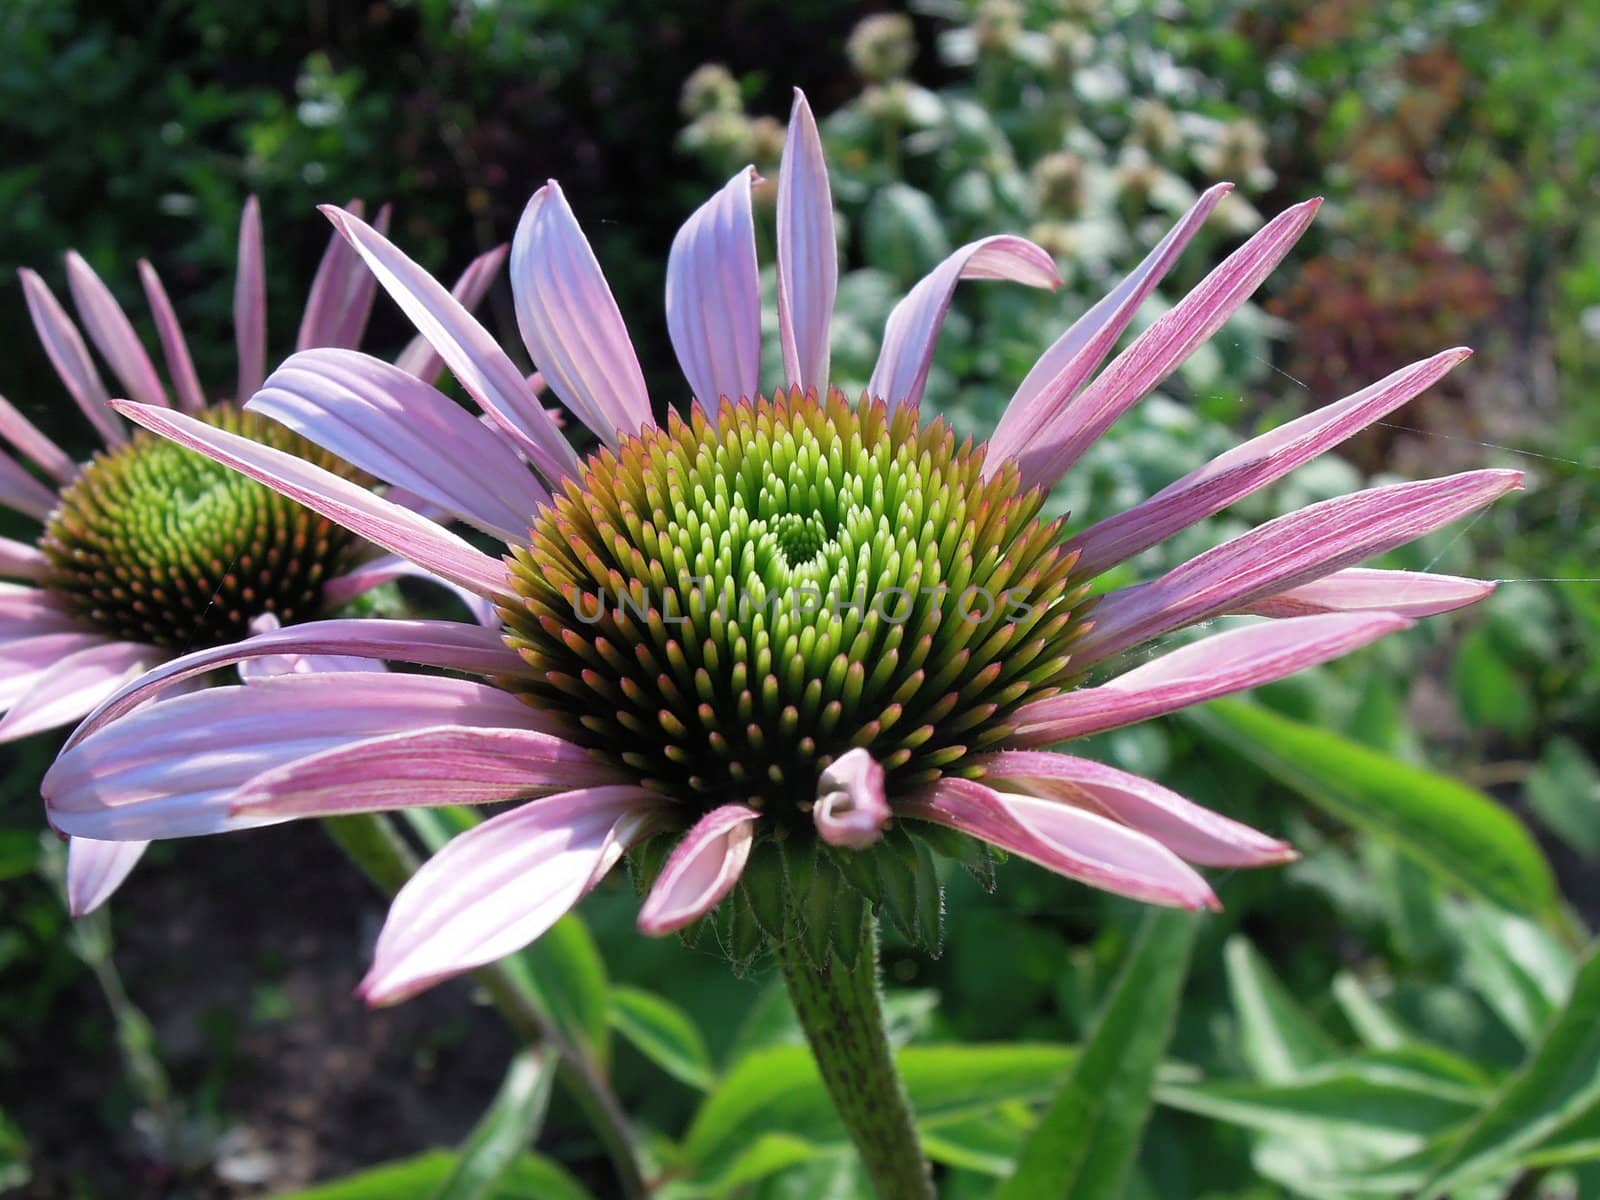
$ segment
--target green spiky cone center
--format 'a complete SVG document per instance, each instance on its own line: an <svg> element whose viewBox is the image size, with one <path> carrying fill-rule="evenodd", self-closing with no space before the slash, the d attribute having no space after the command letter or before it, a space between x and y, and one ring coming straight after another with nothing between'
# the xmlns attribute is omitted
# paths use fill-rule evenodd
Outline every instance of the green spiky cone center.
<svg viewBox="0 0 1600 1200"><path fill-rule="evenodd" d="M97 455L65 490L40 543L50 563L44 583L67 601L68 608L118 638L189 651L247 637L252 619L269 612L286 625L319 614L325 581L349 567L360 542L353 534L274 491L198 453L144 431L136 431L126 445ZM290 453L348 477L350 466L279 424L229 404L217 404L200 414L207 423Z"/></svg>

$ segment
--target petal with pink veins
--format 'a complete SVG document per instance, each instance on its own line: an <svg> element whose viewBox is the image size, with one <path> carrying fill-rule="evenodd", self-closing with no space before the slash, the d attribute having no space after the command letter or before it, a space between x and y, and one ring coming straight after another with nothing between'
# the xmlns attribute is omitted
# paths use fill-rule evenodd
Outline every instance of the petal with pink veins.
<svg viewBox="0 0 1600 1200"><path fill-rule="evenodd" d="M48 520L60 497L9 456L0 451L0 504L43 522Z"/></svg>
<svg viewBox="0 0 1600 1200"><path fill-rule="evenodd" d="M259 203L254 195L247 198L241 217L233 307L238 359L238 371L235 398L242 403L259 387L265 371L266 313L265 271L262 226Z"/></svg>
<svg viewBox="0 0 1600 1200"><path fill-rule="evenodd" d="M1365 568L1347 568L1314 582L1260 599L1238 611L1276 618L1294 617L1333 612L1385 611L1415 618L1434 616L1478 602L1494 592L1496 582L1419 572Z"/></svg>
<svg viewBox="0 0 1600 1200"><path fill-rule="evenodd" d="M334 611L379 586L400 579L417 579L444 588L458 599L477 623L499 629L500 623L495 603L398 555L384 555L364 563L348 572L328 579L323 585L322 596L324 608ZM388 498L396 499L395 491L391 491Z"/></svg>
<svg viewBox="0 0 1600 1200"><path fill-rule="evenodd" d="M0 537L0 577L37 580L48 570L49 560L36 546L9 538Z"/></svg>
<svg viewBox="0 0 1600 1200"><path fill-rule="evenodd" d="M165 390L146 351L127 316L108 288L84 258L75 251L69 251L66 257L68 284L80 318L90 337L125 388L127 396L139 402L163 406L168 403Z"/></svg>
<svg viewBox="0 0 1600 1200"><path fill-rule="evenodd" d="M779 327L788 385L825 396L828 385L830 354L830 329L837 289L838 270L836 234L827 163L815 119L803 93L796 88L779 171L777 203L777 286Z"/></svg>
<svg viewBox="0 0 1600 1200"><path fill-rule="evenodd" d="M820 837L828 844L858 850L864 849L881 839L883 829L893 816L885 796L885 772L868 750L857 747L840 756L820 774L812 816Z"/></svg>
<svg viewBox="0 0 1600 1200"><path fill-rule="evenodd" d="M79 468L73 460L4 397L0 397L0 436L11 443L17 450L60 484L68 484L76 478Z"/></svg>
<svg viewBox="0 0 1600 1200"><path fill-rule="evenodd" d="M105 903L128 876L149 845L148 841L100 841L82 838L70 838L68 844L66 887L70 915L75 918L83 917Z"/></svg>
<svg viewBox="0 0 1600 1200"><path fill-rule="evenodd" d="M108 407L109 396L81 335L56 298L37 273L25 268L19 271L25 299L34 327L50 361L72 397L108 446L114 448L127 442L126 432Z"/></svg>
<svg viewBox="0 0 1600 1200"><path fill-rule="evenodd" d="M754 825L761 815L758 810L740 805L723 805L704 815L678 842L656 880L638 914L638 927L647 935L662 936L686 927L708 913L733 890L748 860L754 837Z"/></svg>
<svg viewBox="0 0 1600 1200"><path fill-rule="evenodd" d="M144 291L153 316L169 374L172 378L180 407L186 412L197 413L206 406L205 396L175 310L157 272L148 260L140 259L138 266Z"/></svg>
<svg viewBox="0 0 1600 1200"><path fill-rule="evenodd" d="M450 291L452 296L468 313L475 311L492 284L509 253L509 246L501 245L478 256L470 262ZM395 360L395 365L426 382L435 384L446 363L424 336L418 333ZM536 394L539 389L530 382L530 387ZM485 419L494 421L486 412Z"/></svg>
<svg viewBox="0 0 1600 1200"><path fill-rule="evenodd" d="M53 662L36 684L11 706L0 723L0 742L8 742L78 720L126 682L168 653L153 645L121 641L112 641L79 649Z"/></svg>

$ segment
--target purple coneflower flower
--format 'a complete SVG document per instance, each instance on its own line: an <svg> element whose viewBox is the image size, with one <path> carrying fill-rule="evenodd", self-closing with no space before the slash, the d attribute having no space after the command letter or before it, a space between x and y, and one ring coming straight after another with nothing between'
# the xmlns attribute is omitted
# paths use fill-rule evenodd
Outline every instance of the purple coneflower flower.
<svg viewBox="0 0 1600 1200"><path fill-rule="evenodd" d="M88 463L76 463L17 408L0 398L0 435L40 471L38 476L0 452L0 503L42 523L34 543L0 538L0 574L24 583L0 583L1 741L9 741L76 721L141 671L187 652L241 640L263 621L274 626L322 615L387 579L415 570L408 561L373 558L373 549L347 530L203 456L124 424L109 406L109 394L79 329L38 273L24 269L20 276L35 329L62 382L105 444ZM232 399L208 401L165 288L151 264L138 264L178 405L195 423L255 439L352 477L351 467L273 422L245 411ZM74 251L66 259L68 285L82 325L128 397L154 408L168 408L168 391L126 314L88 263ZM334 236L316 275L298 333L298 348L355 346L363 335L377 284L344 239ZM266 311L261 221L257 201L248 200L241 223L234 307L239 369L234 395L247 398L261 386L265 365ZM142 840L103 842L74 838L69 849L68 902L77 915L102 904L126 876L146 846ZM474 262L457 287L463 303L475 306L504 258L498 251ZM399 360L400 368L434 379L443 366L420 337Z"/></svg>
<svg viewBox="0 0 1600 1200"><path fill-rule="evenodd" d="M1042 355L985 445L964 441L918 410L937 335L958 280L994 278L1047 288L1059 283L1050 256L1021 237L991 236L956 250L893 309L867 395L856 403L829 388L829 328L838 274L828 178L814 119L797 95L778 184L777 270L784 376L761 398L759 284L748 169L690 217L671 246L666 293L668 328L696 405L658 422L619 309L558 185L534 195L515 234L510 267L520 331L555 394L602 444L581 458L538 404L519 370L460 304L384 237L347 211L328 214L503 436L406 372L344 348L293 355L248 403L367 474L432 503L506 547L495 555L370 488L282 450L146 402L116 405L130 419L240 471L499 606L502 630L443 621L314 622L170 662L100 706L44 780L53 820L71 835L136 839L210 833L302 817L453 803L525 800L456 838L397 894L362 991L372 1002L390 1002L529 943L579 900L622 855L661 832L677 836L667 856L639 855L649 886L639 925L657 935L724 912L737 947L824 925L929 883L928 852L968 853L967 834L1089 884L1155 903L1201 909L1217 902L1198 866L1248 867L1291 859L1290 847L1125 771L1042 748L1277 679L1488 593L1486 582L1356 567L1518 488L1517 472L1492 470L1374 488L1278 518L1147 582L1090 598L1095 576L1304 464L1423 390L1468 354L1449 350L1242 445L1124 514L1076 531L1039 516L1045 494L1118 417L1166 377L1246 300L1312 221L1316 200L1281 213L1100 370L1136 311L1228 188L1213 187L1133 272ZM293 676L153 700L162 688L253 654L347 654L447 669L453 674ZM1186 646L1091 687L1085 682L1126 650L1228 613L1269 618Z"/></svg>

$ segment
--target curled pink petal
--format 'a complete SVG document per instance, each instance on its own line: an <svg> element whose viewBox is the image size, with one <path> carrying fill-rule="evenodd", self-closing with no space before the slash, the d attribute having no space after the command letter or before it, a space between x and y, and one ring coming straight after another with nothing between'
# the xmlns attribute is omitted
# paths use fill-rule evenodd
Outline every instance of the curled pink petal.
<svg viewBox="0 0 1600 1200"><path fill-rule="evenodd" d="M575 415L607 445L616 448L620 435L632 435L654 425L647 388L626 325L599 264L559 186L552 180L532 196L519 223L511 249L510 274L518 324L525 342L545 381Z"/></svg>
<svg viewBox="0 0 1600 1200"><path fill-rule="evenodd" d="M984 768L983 782L990 787L1069 803L1107 816L1153 838L1189 862L1218 867L1248 867L1287 862L1297 857L1293 848L1250 827L1221 816L1152 781L1090 760L1039 751L1005 751L982 756L973 763Z"/></svg>
<svg viewBox="0 0 1600 1200"><path fill-rule="evenodd" d="M376 495L362 487L288 453L280 451L174 411L149 408L118 401L113 407L140 425L229 466L342 525L361 536L479 594L489 596L505 593L508 588L506 567L432 521Z"/></svg>
<svg viewBox="0 0 1600 1200"><path fill-rule="evenodd" d="M1388 634L1409 627L1413 622L1392 613L1352 613L1306 617L1246 626L1200 640L1129 671L1101 686L1082 688L1024 705L1016 712L1014 744L1039 745L1085 736L1145 720L1221 696L1268 683L1359 649Z"/></svg>
<svg viewBox="0 0 1600 1200"><path fill-rule="evenodd" d="M676 234L669 253L666 288L666 314L671 342L692 392L714 422L722 399L754 398L759 392L761 343L759 278L751 197L754 168L744 168L691 216Z"/></svg>
<svg viewBox="0 0 1600 1200"><path fill-rule="evenodd" d="M0 396L0 436L11 443L23 455L61 484L70 483L78 473L78 465L6 399Z"/></svg>
<svg viewBox="0 0 1600 1200"><path fill-rule="evenodd" d="M923 792L897 803L897 814L957 829L1079 882L1146 902L1195 910L1221 907L1206 881L1161 842L1100 815L1058 801L998 791L966 779L943 779Z"/></svg>
<svg viewBox="0 0 1600 1200"><path fill-rule="evenodd" d="M242 403L260 386L265 370L266 306L264 255L261 215L257 197L248 197L241 217L233 308L238 358L238 371L235 397Z"/></svg>
<svg viewBox="0 0 1600 1200"><path fill-rule="evenodd" d="M1122 282L1079 318L1041 357L1018 388L992 435L984 472L989 475L1018 454L1069 403L1112 348L1139 309L1233 184L1221 183L1207 190L1164 238Z"/></svg>
<svg viewBox="0 0 1600 1200"><path fill-rule="evenodd" d="M734 889L750 855L754 836L754 825L761 815L759 811L742 805L723 805L704 815L679 841L651 889L638 915L638 927L647 935L662 936L688 926L710 911Z"/></svg>
<svg viewBox="0 0 1600 1200"><path fill-rule="evenodd" d="M35 546L9 538L0 537L0 577L37 580L45 573L49 565L47 557Z"/></svg>
<svg viewBox="0 0 1600 1200"><path fill-rule="evenodd" d="M1348 568L1316 581L1256 601L1239 611L1276 618L1293 617L1335 612L1385 611L1416 618L1438 615L1478 602L1494 591L1496 582L1418 572L1364 568Z"/></svg>
<svg viewBox="0 0 1600 1200"><path fill-rule="evenodd" d="M632 845L653 830L664 801L657 795L635 786L607 786L564 793L524 804L463 832L426 863L396 895L376 946L373 965L359 988L361 996L374 1005L395 1003L451 976L498 959L533 942L581 899Z"/></svg>
<svg viewBox="0 0 1600 1200"><path fill-rule="evenodd" d="M933 357L935 344L960 279L1006 280L1040 288L1056 289L1062 282L1050 254L1030 241L1008 234L979 239L956 250L911 289L890 313L878 359L868 386L869 393L893 406L920 403Z"/></svg>
<svg viewBox="0 0 1600 1200"><path fill-rule="evenodd" d="M34 271L24 268L19 273L32 322L49 359L70 394L109 447L117 447L127 442L126 433L108 406L109 396L79 332L54 295Z"/></svg>
<svg viewBox="0 0 1600 1200"><path fill-rule="evenodd" d="M381 661L363 657L290 652L242 659L238 664L237 672L241 682L247 684L279 675L325 673L343 671L371 672L385 670ZM275 613L264 612L251 619L249 626L252 636L274 633L283 627Z"/></svg>
<svg viewBox="0 0 1600 1200"><path fill-rule="evenodd" d="M158 647L140 643L113 641L78 649L53 663L33 687L12 705L0 723L0 742L8 742L78 720L132 677L137 675L164 654Z"/></svg>
<svg viewBox="0 0 1600 1200"><path fill-rule="evenodd" d="M476 257L467 267L451 290L452 297L469 313L475 311L490 287L509 253L509 246L501 245ZM426 382L435 384L445 365L443 359L424 336L418 333L395 360L395 365ZM538 389L530 384L536 394Z"/></svg>
<svg viewBox="0 0 1600 1200"><path fill-rule="evenodd" d="M7 455L0 453L0 504L41 521L46 521L54 509L58 499L57 494L42 483L28 471Z"/></svg>
<svg viewBox="0 0 1600 1200"><path fill-rule="evenodd" d="M69 251L66 257L68 284L81 321L91 338L126 389L126 394L137 402L163 406L168 403L164 388L146 351L127 316L108 288L85 259L75 251Z"/></svg>
<svg viewBox="0 0 1600 1200"><path fill-rule="evenodd" d="M804 94L796 88L779 173L777 203L777 286L779 327L788 385L826 396L830 361L830 328L837 289L838 268L835 224L826 159L816 122Z"/></svg>
<svg viewBox="0 0 1600 1200"><path fill-rule="evenodd" d="M197 413L205 407L206 401L177 315L157 272L147 260L141 259L138 265L142 284L153 315L169 374L172 378L180 407L191 413Z"/></svg>
<svg viewBox="0 0 1600 1200"><path fill-rule="evenodd" d="M68 843L66 885L69 913L75 918L84 916L100 907L120 886L141 858L149 843L145 841L100 841L73 837Z"/></svg>
<svg viewBox="0 0 1600 1200"><path fill-rule="evenodd" d="M501 625L494 602L396 555L384 555L370 560L343 574L329 578L322 587L323 604L327 610L334 611L381 585L401 579L416 579L444 588L465 606L474 621L498 630ZM397 499L395 492L391 491L389 499Z"/></svg>
<svg viewBox="0 0 1600 1200"><path fill-rule="evenodd" d="M819 778L817 798L812 813L820 837L828 844L857 850L864 849L881 839L883 829L892 816L884 791L884 770L868 751L859 747L847 751L822 772Z"/></svg>

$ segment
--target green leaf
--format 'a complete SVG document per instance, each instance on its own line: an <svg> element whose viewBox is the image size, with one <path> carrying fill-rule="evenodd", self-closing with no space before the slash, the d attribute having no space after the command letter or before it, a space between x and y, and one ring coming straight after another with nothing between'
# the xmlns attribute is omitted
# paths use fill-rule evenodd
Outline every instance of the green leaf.
<svg viewBox="0 0 1600 1200"><path fill-rule="evenodd" d="M536 1137L547 1108L554 1075L554 1056L546 1049L526 1048L513 1057L496 1097L467 1140L448 1178L433 1193L433 1200L489 1200L495 1194L496 1184Z"/></svg>
<svg viewBox="0 0 1600 1200"><path fill-rule="evenodd" d="M894 275L902 284L912 282L932 269L950 252L951 246L935 205L928 195L905 184L893 183L878 191L868 204L863 221L863 246L867 264Z"/></svg>
<svg viewBox="0 0 1600 1200"><path fill-rule="evenodd" d="M683 1011L655 994L636 988L615 987L610 990L610 1019L613 1027L637 1049L671 1076L694 1088L708 1091L714 1082L715 1072L709 1052L699 1030Z"/></svg>
<svg viewBox="0 0 1600 1200"><path fill-rule="evenodd" d="M1145 916L1138 939L1073 1069L1021 1152L1018 1169L997 1193L997 1200L1116 1200L1122 1194L1148 1116L1156 1070L1170 1037L1198 923L1192 913L1153 909Z"/></svg>
<svg viewBox="0 0 1600 1200"><path fill-rule="evenodd" d="M1527 779L1525 794L1530 805L1541 820L1579 853L1590 859L1600 857L1600 770L1577 743L1566 737L1555 737L1545 745L1536 768Z"/></svg>
<svg viewBox="0 0 1600 1200"><path fill-rule="evenodd" d="M1234 936L1225 946L1224 957L1229 991L1238 1020L1242 1053L1256 1077L1267 1082L1286 1081L1339 1053L1332 1039L1301 1009L1251 944L1243 937Z"/></svg>
<svg viewBox="0 0 1600 1200"><path fill-rule="evenodd" d="M1550 865L1522 822L1488 796L1453 779L1405 763L1327 731L1302 724L1255 704L1224 699L1184 713L1185 718L1247 759L1270 776L1336 816L1394 844L1407 855L1464 888L1507 907L1539 916L1553 916L1558 899Z"/></svg>
<svg viewBox="0 0 1600 1200"><path fill-rule="evenodd" d="M397 1197L425 1196L444 1183L456 1168L458 1156L450 1151L436 1150L369 1168L330 1182L281 1196L279 1200L393 1200ZM555 1162L536 1154L524 1154L510 1165L498 1183L487 1195L493 1200L593 1200L591 1194Z"/></svg>

